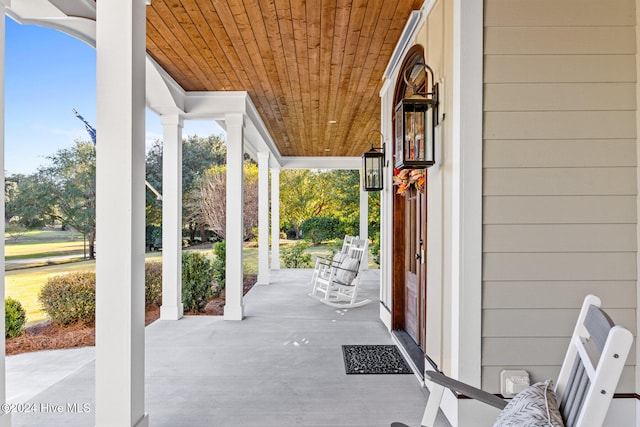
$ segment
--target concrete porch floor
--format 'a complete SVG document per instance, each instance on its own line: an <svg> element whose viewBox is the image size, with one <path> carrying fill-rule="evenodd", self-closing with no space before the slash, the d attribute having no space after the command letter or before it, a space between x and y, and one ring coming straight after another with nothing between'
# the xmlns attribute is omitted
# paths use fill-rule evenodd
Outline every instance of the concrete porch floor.
<svg viewBox="0 0 640 427"><path fill-rule="evenodd" d="M187 316L179 321L157 321L146 328L146 409L153 427L240 426L337 426L388 427L392 421L400 421L412 426L419 426L427 395L414 375L346 375L341 350L342 344L393 344L389 334L379 319L379 272L375 270L363 272L362 295L374 301L363 307L342 310L327 306L308 296L311 270L284 270L271 272L271 285L257 285L244 297L246 320L235 322L209 316ZM7 402L19 404L33 403L33 413L13 412L13 426L94 426L94 348L41 352L7 357ZM60 412L51 412L59 406L64 409Z"/></svg>

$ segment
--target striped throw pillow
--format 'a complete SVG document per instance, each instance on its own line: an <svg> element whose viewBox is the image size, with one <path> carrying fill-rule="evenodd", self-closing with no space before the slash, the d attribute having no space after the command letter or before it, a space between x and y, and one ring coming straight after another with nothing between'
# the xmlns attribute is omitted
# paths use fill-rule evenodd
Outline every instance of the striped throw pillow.
<svg viewBox="0 0 640 427"><path fill-rule="evenodd" d="M553 387L552 381L548 380L534 384L517 394L507 405L502 411L495 422L494 427L565 427L559 411Z"/></svg>

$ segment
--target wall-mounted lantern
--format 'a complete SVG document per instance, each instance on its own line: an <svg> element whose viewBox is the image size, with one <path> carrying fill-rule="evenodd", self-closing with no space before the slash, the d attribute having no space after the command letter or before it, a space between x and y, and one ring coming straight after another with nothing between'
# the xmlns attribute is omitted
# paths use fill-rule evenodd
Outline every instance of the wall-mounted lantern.
<svg viewBox="0 0 640 427"><path fill-rule="evenodd" d="M405 83L413 89L414 94L408 98L404 98L395 108L395 167L421 169L432 166L435 162L435 128L438 124L438 84L434 82L434 75L432 70L426 63L417 63L406 71L411 72L416 67L422 67L428 71L425 83L425 92L431 86L431 91L424 94L419 94L419 88L407 80L407 73L403 76Z"/></svg>
<svg viewBox="0 0 640 427"><path fill-rule="evenodd" d="M372 132L376 132L383 136L382 133L377 130L371 130L367 136L367 142L371 144L371 149L362 155L363 163L362 186L365 191L381 191L383 188L383 182L384 152L384 142L381 147L376 147L368 140Z"/></svg>

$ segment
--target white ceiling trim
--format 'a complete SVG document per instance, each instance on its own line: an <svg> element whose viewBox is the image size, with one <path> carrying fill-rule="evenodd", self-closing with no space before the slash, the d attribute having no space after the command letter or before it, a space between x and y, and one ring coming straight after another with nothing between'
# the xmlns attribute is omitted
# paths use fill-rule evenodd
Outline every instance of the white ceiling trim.
<svg viewBox="0 0 640 427"><path fill-rule="evenodd" d="M350 170L358 170L362 168L362 157L282 157L282 169L327 169L331 170L335 169Z"/></svg>

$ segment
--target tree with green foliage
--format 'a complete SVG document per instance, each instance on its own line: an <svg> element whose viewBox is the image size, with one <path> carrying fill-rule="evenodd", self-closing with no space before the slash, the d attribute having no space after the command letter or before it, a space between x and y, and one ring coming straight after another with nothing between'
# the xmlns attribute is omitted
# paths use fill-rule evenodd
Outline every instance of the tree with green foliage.
<svg viewBox="0 0 640 427"><path fill-rule="evenodd" d="M146 153L146 165L145 178L153 188L162 193L162 140L156 139ZM146 194L145 217L147 226L160 226L162 223L162 201L152 192L147 189Z"/></svg>
<svg viewBox="0 0 640 427"><path fill-rule="evenodd" d="M288 237L296 239L302 236L311 240L324 240L332 235L359 235L359 209L360 179L358 170L285 170L281 172L280 199L280 224L281 230L286 232ZM379 218L380 202L379 193L369 193L369 237L373 239L380 226ZM320 231L321 227L327 229L324 236L314 233L312 237L308 234L310 230ZM326 222L323 226L319 221ZM337 218L339 225L334 222ZM306 230L302 230L304 224Z"/></svg>
<svg viewBox="0 0 640 427"><path fill-rule="evenodd" d="M377 244L379 248L380 240L380 192L370 192L368 200L368 216L369 222L368 226L369 234L369 238L372 239L373 244Z"/></svg>
<svg viewBox="0 0 640 427"><path fill-rule="evenodd" d="M326 172L328 180L333 187L331 193L333 196L333 215L339 219L342 227L339 234L359 235L359 210L360 178L359 171L355 170L333 170Z"/></svg>
<svg viewBox="0 0 640 427"><path fill-rule="evenodd" d="M15 206L15 200L17 197L19 189L18 186L20 179L23 175L18 175L7 176L5 179L5 223L9 223L9 222L13 217L17 217L16 212L18 206ZM12 203L14 204L12 207Z"/></svg>
<svg viewBox="0 0 640 427"><path fill-rule="evenodd" d="M59 150L53 155L48 157L50 164L39 168L34 176L35 182L31 194L34 209L38 210L40 214L49 218L51 223L60 221L64 226L71 227L81 233L89 241L89 257L94 260L95 254L95 235L96 231L95 212L96 189L95 180L96 160L94 147L92 143L78 140L72 147Z"/></svg>
<svg viewBox="0 0 640 427"><path fill-rule="evenodd" d="M40 185L37 174L27 175L19 174L15 174L6 178L5 183L5 222L25 227L27 229L32 229L42 227L51 221L51 217L41 210L40 196L41 192L38 187Z"/></svg>
<svg viewBox="0 0 640 427"><path fill-rule="evenodd" d="M192 185L196 179L212 166L225 164L226 158L226 149L222 135L211 135L207 137L200 137L196 135L191 135L183 140L183 163L182 174L183 192L188 190ZM162 193L162 171L163 149L161 140L156 140L148 151L146 157L146 179L153 187Z"/></svg>
<svg viewBox="0 0 640 427"><path fill-rule="evenodd" d="M310 218L323 215L332 212L336 203L332 192L333 186L329 176L325 172L314 170L285 170L281 172L280 199L280 228L286 230L289 237L297 239L301 238L300 231L301 224Z"/></svg>
<svg viewBox="0 0 640 427"><path fill-rule="evenodd" d="M226 149L222 135L211 135L207 137L201 137L193 135L183 139L182 161L183 221L190 231L190 239L194 240L196 231L200 230L202 239L205 240L204 231L205 222L202 217L198 215L197 206L193 204L194 194L197 190L197 182L204 172L213 166L226 164ZM162 141L156 140L147 153L146 160L146 180L162 194ZM151 192L147 192L146 208L147 216L147 225L160 225L162 220L162 204Z"/></svg>
<svg viewBox="0 0 640 427"><path fill-rule="evenodd" d="M317 244L327 240L339 238L340 236L345 234L341 225L340 219L334 216L317 216L308 219L303 222L300 227L302 236L305 240L310 240L312 243Z"/></svg>

